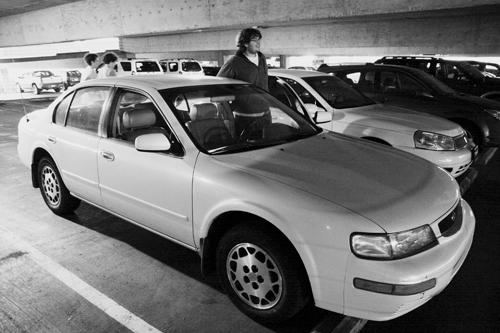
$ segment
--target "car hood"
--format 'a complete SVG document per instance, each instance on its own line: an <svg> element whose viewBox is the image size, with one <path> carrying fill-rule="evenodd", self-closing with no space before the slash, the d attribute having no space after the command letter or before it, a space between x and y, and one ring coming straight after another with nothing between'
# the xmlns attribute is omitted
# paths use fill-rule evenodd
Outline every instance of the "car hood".
<svg viewBox="0 0 500 333"><path fill-rule="evenodd" d="M317 136L277 146L246 152L212 156L220 162L246 172L293 187L346 208L374 222L388 232L407 230L421 225L431 223L447 212L459 198L459 189L457 183L448 173L425 160L389 147L329 132L325 132Z"/></svg>
<svg viewBox="0 0 500 333"><path fill-rule="evenodd" d="M463 106L467 107L472 105L478 107L485 109L489 109L500 110L500 102L491 99L485 98L480 97L468 94L458 93L459 94L445 96L451 99L456 103L458 103Z"/></svg>
<svg viewBox="0 0 500 333"><path fill-rule="evenodd" d="M463 134L461 127L455 123L448 120L425 113L419 112L409 109L382 104L374 104L366 106L345 109L349 114L358 116L356 122L367 126L381 128L413 135L416 130L422 130L447 135L453 137ZM337 110L334 113L333 121L340 120L335 114Z"/></svg>

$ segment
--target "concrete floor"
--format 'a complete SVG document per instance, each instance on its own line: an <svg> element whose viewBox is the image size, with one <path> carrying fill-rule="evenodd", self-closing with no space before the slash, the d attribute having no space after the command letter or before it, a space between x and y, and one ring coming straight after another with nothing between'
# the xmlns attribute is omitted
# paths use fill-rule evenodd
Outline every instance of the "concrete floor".
<svg viewBox="0 0 500 333"><path fill-rule="evenodd" d="M214 277L202 278L199 268L200 261L197 254L86 204L82 204L75 214L66 218L56 216L45 206L38 190L31 187L29 170L20 164L17 157L17 122L24 112L20 101L0 101L0 168L3 172L0 182L0 332L129 332L128 326L140 332L308 332L329 313L313 308L286 325L265 327L246 317L233 306L220 289ZM476 234L470 255L453 281L442 293L420 308L400 318L387 322L368 322L363 332L445 332L498 331L500 327L498 274L500 270L500 251L497 245L500 234L499 217L500 154L496 154L487 166L478 166L479 176L465 196L477 216ZM25 107L28 112L47 105L49 100L25 100ZM343 316L333 316L339 322Z"/></svg>

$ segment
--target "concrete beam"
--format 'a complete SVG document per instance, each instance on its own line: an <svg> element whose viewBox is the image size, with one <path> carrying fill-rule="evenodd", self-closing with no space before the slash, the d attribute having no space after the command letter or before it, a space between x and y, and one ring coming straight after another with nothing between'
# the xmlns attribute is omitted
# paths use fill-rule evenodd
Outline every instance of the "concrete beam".
<svg viewBox="0 0 500 333"><path fill-rule="evenodd" d="M0 47L26 45L108 37L139 35L168 34L201 30L213 31L218 30L238 29L244 26L269 26L292 25L296 22L311 22L328 21L374 15L403 15L428 11L458 9L472 6L470 0L421 0L417 2L410 0L393 0L375 1L353 0L309 0L306 5L303 1L289 0L242 0L238 1L214 0L142 0L139 6L136 0L88 0L75 2L27 13L0 18ZM474 6L497 5L499 0L474 0Z"/></svg>
<svg viewBox="0 0 500 333"><path fill-rule="evenodd" d="M430 15L426 17L379 17L347 20L323 23L266 28L262 29L263 37L261 44L262 51L268 55L360 55L410 54L433 53L475 56L500 56L500 34L498 22L500 22L500 6L485 8L481 10L471 9L459 13L443 10L440 15ZM233 53L236 48L235 39L238 29L215 31L145 37L121 38L121 48L127 52L136 53L190 52L222 50Z"/></svg>

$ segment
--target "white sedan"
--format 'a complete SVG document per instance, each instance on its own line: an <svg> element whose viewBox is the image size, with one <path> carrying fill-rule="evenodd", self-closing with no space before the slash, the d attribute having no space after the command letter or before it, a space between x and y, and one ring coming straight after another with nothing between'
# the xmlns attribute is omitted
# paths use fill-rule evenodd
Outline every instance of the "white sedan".
<svg viewBox="0 0 500 333"><path fill-rule="evenodd" d="M62 94L48 108L32 112L20 119L18 151L21 161L31 169L33 186L39 187L43 200L54 213L62 215L74 211L82 200L200 253L204 273L215 269L231 300L247 315L262 322L280 322L296 314L312 300L320 308L370 320L386 320L397 317L420 306L448 285L466 258L473 239L475 219L470 207L461 197L457 183L448 173L421 158L381 145L322 130L262 90L240 81L210 77L191 79L160 76L130 76L83 82Z"/></svg>
<svg viewBox="0 0 500 333"><path fill-rule="evenodd" d="M457 177L464 173L472 163L473 155L464 130L457 124L442 118L419 112L381 104L377 104L334 76L314 71L274 69L269 71L271 92L276 95L273 90L277 83L272 82L272 78L278 78L286 82L297 94L311 114L328 112L330 122L317 124L323 128L337 132L389 145L426 159L438 165Z"/></svg>

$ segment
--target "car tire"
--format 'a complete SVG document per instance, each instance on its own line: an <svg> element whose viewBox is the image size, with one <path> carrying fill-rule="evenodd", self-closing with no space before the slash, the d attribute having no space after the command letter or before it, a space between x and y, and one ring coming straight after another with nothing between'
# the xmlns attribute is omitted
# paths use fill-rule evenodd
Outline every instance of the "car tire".
<svg viewBox="0 0 500 333"><path fill-rule="evenodd" d="M37 178L41 194L48 207L57 215L65 215L71 213L78 208L80 204L80 200L72 196L67 189L53 160L47 157L42 157L38 163L37 174Z"/></svg>
<svg viewBox="0 0 500 333"><path fill-rule="evenodd" d="M33 83L32 86L34 96L35 95L36 95L40 94L41 90L37 87L37 85Z"/></svg>
<svg viewBox="0 0 500 333"><path fill-rule="evenodd" d="M301 311L310 303L312 298L308 280L301 261L292 246L279 235L268 228L257 228L253 225L240 225L227 231L219 242L216 251L216 265L219 278L224 289L233 303L246 315L261 323L277 323L286 321Z"/></svg>
<svg viewBox="0 0 500 333"><path fill-rule="evenodd" d="M61 91L61 88L54 88L54 91L57 93Z"/></svg>
<svg viewBox="0 0 500 333"><path fill-rule="evenodd" d="M20 93L23 93L24 91L20 85L18 84L16 84L16 91Z"/></svg>

